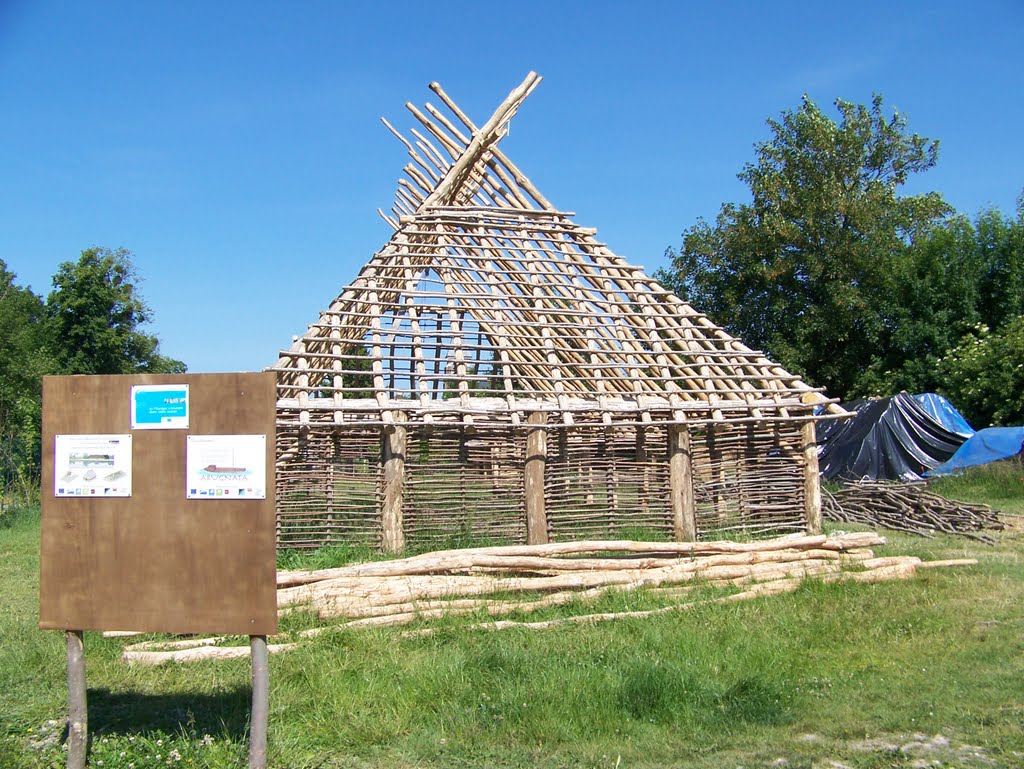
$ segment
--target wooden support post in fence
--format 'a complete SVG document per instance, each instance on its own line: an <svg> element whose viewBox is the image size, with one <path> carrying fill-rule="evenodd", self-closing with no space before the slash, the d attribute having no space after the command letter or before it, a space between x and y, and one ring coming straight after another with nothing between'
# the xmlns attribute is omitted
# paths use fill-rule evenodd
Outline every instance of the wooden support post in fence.
<svg viewBox="0 0 1024 769"><path fill-rule="evenodd" d="M671 502L674 538L678 541L696 541L697 537L690 433L686 425L672 425L669 429L669 463Z"/></svg>
<svg viewBox="0 0 1024 769"><path fill-rule="evenodd" d="M804 505L807 533L812 534L820 534L822 530L822 508L820 478L815 427L814 421L806 421L801 428L802 442L804 482Z"/></svg>
<svg viewBox="0 0 1024 769"><path fill-rule="evenodd" d="M87 695L84 652L82 630L66 630L68 707L67 769L85 769L88 740Z"/></svg>
<svg viewBox="0 0 1024 769"><path fill-rule="evenodd" d="M545 471L547 447L547 430L542 426L547 424L547 414L542 411L529 414L527 422L534 427L528 428L526 442L525 479L524 483L527 532L527 544L544 544L549 542L545 504Z"/></svg>
<svg viewBox="0 0 1024 769"><path fill-rule="evenodd" d="M404 535L403 518L405 467L407 444L407 433L405 425L397 424L385 429L382 448L383 470L382 526L382 547L386 552L399 553L404 547ZM394 416L395 422L402 422L406 415L395 412Z"/></svg>
<svg viewBox="0 0 1024 769"><path fill-rule="evenodd" d="M614 430L606 427L604 439L599 450L600 456L605 460L605 493L607 513L609 520L613 520L619 508L619 501L616 465L616 458L614 450Z"/></svg>
<svg viewBox="0 0 1024 769"><path fill-rule="evenodd" d="M722 458L717 446L716 435L716 428L715 424L708 424L706 432L706 442L708 451L709 465L711 477L708 485L711 495L712 507L716 516L721 520L725 515L721 502L724 483L724 474L721 462Z"/></svg>
<svg viewBox="0 0 1024 769"><path fill-rule="evenodd" d="M556 432L558 445L558 461L564 469L569 467L569 433L568 429L561 429ZM571 473L564 473L559 483L555 494L560 496L564 499L568 498L570 492L571 478Z"/></svg>
<svg viewBox="0 0 1024 769"><path fill-rule="evenodd" d="M650 485L649 466L649 456L647 448L647 435L645 426L641 424L636 426L636 459L640 466L640 484L638 506L641 512L646 515L649 511Z"/></svg>
<svg viewBox="0 0 1024 769"><path fill-rule="evenodd" d="M608 516L612 520L618 515L620 499L619 496L619 485L616 459L613 454L606 470L606 495L608 507Z"/></svg>
<svg viewBox="0 0 1024 769"><path fill-rule="evenodd" d="M339 445L338 438L335 434L331 439L330 448L326 453L327 466L326 470L327 484L325 491L326 523L326 541L332 541L334 534L335 491L336 481L335 474L338 461Z"/></svg>
<svg viewBox="0 0 1024 769"><path fill-rule="evenodd" d="M749 473L756 476L759 463L758 458L758 432L760 428L752 424L748 424L745 429L746 436L743 443L742 451L737 453L737 492L739 512L742 520L754 522L756 514L761 514L755 510L757 503L758 495L755 490L755 483L748 486L747 479Z"/></svg>

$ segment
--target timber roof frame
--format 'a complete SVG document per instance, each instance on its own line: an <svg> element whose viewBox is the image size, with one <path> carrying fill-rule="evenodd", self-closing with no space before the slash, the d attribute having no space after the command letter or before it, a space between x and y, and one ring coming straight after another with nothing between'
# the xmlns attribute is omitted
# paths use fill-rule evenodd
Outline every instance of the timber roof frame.
<svg viewBox="0 0 1024 769"><path fill-rule="evenodd" d="M394 230L391 238L271 368L278 373L278 411L301 422L441 422L523 424L531 411L558 412L562 427L581 421L609 424L663 421L695 423L797 421L812 419L815 405L834 416L846 415L836 403L758 351L749 348L596 239L596 230L575 224L572 213L555 208L498 147L519 107L542 79L531 71L479 128L435 82L428 86L445 107L405 105L419 124L406 138L385 119L381 121L406 147L409 157L390 212L377 211Z"/></svg>

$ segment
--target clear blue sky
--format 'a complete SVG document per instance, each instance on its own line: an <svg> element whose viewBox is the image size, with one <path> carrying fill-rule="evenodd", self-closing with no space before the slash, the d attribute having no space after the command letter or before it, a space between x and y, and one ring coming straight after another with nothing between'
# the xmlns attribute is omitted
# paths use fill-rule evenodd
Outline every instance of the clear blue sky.
<svg viewBox="0 0 1024 769"><path fill-rule="evenodd" d="M620 255L652 271L666 264L664 254L700 216L712 220L723 202L747 200L747 190L735 177L767 134L765 119L798 106L803 92L825 107L836 98L868 103L874 91L909 117L910 130L941 141L939 167L915 180L908 191L938 190L956 209L971 215L990 204L1010 215L1024 184L1024 4L1021 0L961 2L530 2L104 2L0 1L0 256L22 283L45 295L57 266L93 244L133 251L164 353L183 360L196 372L257 370L271 363L390 236L376 209L389 209L405 150L377 120L382 114L402 130L412 125L402 105L432 100L426 84L436 79L479 124L531 68L545 79L523 106L501 146L557 207L574 212Z"/></svg>

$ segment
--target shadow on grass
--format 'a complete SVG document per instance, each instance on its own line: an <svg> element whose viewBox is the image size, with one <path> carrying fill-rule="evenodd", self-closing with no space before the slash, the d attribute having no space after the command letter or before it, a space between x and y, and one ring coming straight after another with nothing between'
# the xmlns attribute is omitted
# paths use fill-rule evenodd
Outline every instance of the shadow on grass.
<svg viewBox="0 0 1024 769"><path fill-rule="evenodd" d="M113 734L127 735L160 731L170 734L179 733L197 735L208 734L239 741L247 739L252 691L248 686L213 694L151 694L127 691L115 692L102 688L88 689L88 707L89 729L94 735Z"/></svg>
<svg viewBox="0 0 1024 769"><path fill-rule="evenodd" d="M669 723L679 720L702 724L709 730L726 729L738 722L767 725L782 725L792 720L790 699L781 683L755 673L741 678L727 688L703 676L655 661L642 661L628 666L623 672L618 694L619 705L632 719L660 723Z"/></svg>

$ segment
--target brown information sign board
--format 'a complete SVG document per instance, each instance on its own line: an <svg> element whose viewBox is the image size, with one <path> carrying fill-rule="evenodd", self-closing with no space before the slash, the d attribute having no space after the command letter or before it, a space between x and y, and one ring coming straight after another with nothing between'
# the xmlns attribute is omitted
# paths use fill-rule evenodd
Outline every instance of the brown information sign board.
<svg viewBox="0 0 1024 769"><path fill-rule="evenodd" d="M270 373L44 377L43 383L43 459L40 597L40 627L54 629L133 630L147 632L267 635L276 632L274 456L275 436L275 376ZM186 468L190 440L205 453L189 478ZM136 406L163 423L166 429L138 429L147 416L136 414ZM188 391L186 400L175 397L177 385ZM165 399L157 385L171 385Z"/></svg>

